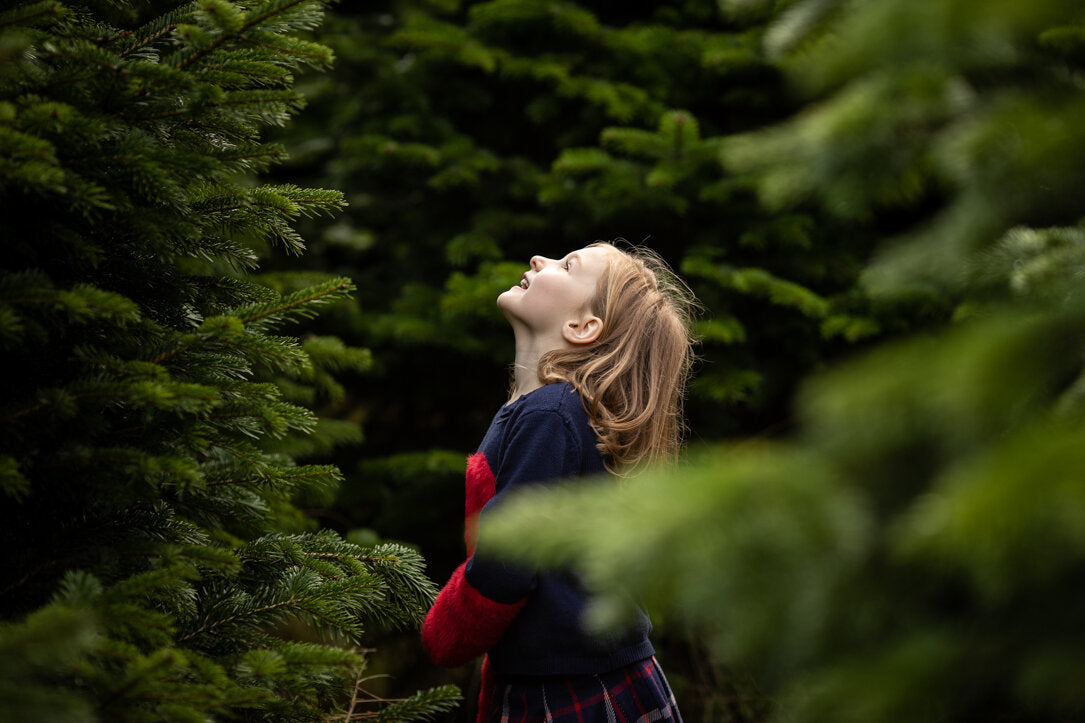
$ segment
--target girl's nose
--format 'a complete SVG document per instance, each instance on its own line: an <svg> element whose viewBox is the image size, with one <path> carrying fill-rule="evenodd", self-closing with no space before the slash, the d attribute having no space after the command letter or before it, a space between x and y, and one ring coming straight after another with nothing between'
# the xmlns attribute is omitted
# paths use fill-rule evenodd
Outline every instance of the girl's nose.
<svg viewBox="0 0 1085 723"><path fill-rule="evenodd" d="M531 258L529 263L532 270L537 271L541 269L546 263L546 259L542 256L536 255Z"/></svg>

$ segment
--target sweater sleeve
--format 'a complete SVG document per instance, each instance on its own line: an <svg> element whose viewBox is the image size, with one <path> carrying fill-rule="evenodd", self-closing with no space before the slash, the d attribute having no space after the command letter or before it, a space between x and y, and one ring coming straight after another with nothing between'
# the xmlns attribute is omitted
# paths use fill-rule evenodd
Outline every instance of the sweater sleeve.
<svg viewBox="0 0 1085 723"><path fill-rule="evenodd" d="M435 663L444 667L458 667L483 654L499 640L525 603L527 599L511 604L502 604L486 598L464 579L465 562L455 570L448 582L441 590L427 615L422 628L422 640L424 648Z"/></svg>
<svg viewBox="0 0 1085 723"><path fill-rule="evenodd" d="M479 521L479 533L476 550L466 563L465 578L470 584L488 598L507 604L520 600L529 595L535 587L536 575L533 569L503 560L487 541L485 534L485 520L517 490L530 485L543 484L574 476L579 468L579 446L561 414L550 410L540 410L528 413L519 418L509 431L500 462L494 471L496 479L496 494L482 509Z"/></svg>
<svg viewBox="0 0 1085 723"><path fill-rule="evenodd" d="M496 493L483 507L479 515L479 535L476 547L467 561L458 567L440 593L426 617L422 631L423 645L434 662L445 667L457 667L480 655L497 643L526 603L536 583L534 570L504 561L490 549L485 536L485 519L516 489L525 485L549 482L573 474L577 456L576 443L560 415L551 411L538 411L523 415L509 430L499 464L494 472ZM469 488L468 518L472 513Z"/></svg>

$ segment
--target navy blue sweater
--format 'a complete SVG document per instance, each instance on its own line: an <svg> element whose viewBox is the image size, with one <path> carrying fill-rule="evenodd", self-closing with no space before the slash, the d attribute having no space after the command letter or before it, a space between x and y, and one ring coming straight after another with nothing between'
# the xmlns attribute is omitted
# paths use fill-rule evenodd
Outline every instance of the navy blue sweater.
<svg viewBox="0 0 1085 723"><path fill-rule="evenodd" d="M654 655L648 636L651 627L647 615L639 610L632 626L604 634L587 633L581 621L589 597L570 573L530 570L502 562L487 551L484 524L486 514L501 503L512 490L528 485L602 476L606 472L603 457L596 447L597 440L577 392L568 382L546 385L506 405L496 414L478 450L492 474L495 494L482 508L479 545L466 564L465 581L486 598L505 605L527 600L498 641L488 652L495 673L511 675L587 674L605 672Z"/></svg>

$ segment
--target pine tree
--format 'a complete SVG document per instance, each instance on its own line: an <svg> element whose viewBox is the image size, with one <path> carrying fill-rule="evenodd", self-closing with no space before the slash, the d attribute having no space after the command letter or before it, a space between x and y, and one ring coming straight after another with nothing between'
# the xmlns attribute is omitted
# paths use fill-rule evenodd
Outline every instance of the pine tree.
<svg viewBox="0 0 1085 723"><path fill-rule="evenodd" d="M327 68L333 58L327 47L301 36L320 23L326 3L309 0L204 1L184 3L42 2L10 3L0 16L0 340L5 358L0 419L0 541L6 562L0 575L0 717L12 720L86 721L322 720L338 711L342 721L379 713L365 695L363 625L414 628L435 592L417 552L400 544L361 547L312 526L294 505L303 495L332 494L341 473L331 465L298 461L318 447L298 442L321 424L310 407L341 392L333 372L367 367L369 354L326 337L289 335L319 311L343 300L355 289L348 278L324 275L260 277L258 263L270 253L301 254L306 244L294 228L299 218L335 212L344 205L340 192L259 182L255 175L284 158L283 148L260 137L265 128L282 124L303 105L292 79L302 67ZM380 709L389 721L429 717L454 705L458 692L442 687ZM325 426L324 444L358 438L351 425Z"/></svg>

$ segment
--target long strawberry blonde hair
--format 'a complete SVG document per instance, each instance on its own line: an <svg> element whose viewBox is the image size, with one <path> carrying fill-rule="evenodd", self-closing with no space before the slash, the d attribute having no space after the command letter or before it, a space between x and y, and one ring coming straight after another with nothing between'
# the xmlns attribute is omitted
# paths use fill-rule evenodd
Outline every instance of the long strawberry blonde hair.
<svg viewBox="0 0 1085 723"><path fill-rule="evenodd" d="M604 322L597 340L584 347L549 351L539 360L538 377L543 384L566 380L578 390L599 441L598 446L612 471L623 474L645 463L676 460L684 430L683 403L692 365L694 339L690 325L698 304L689 288L654 251L642 248L620 249L610 243L600 242L591 245L610 249L609 262L590 303L591 312Z"/></svg>

